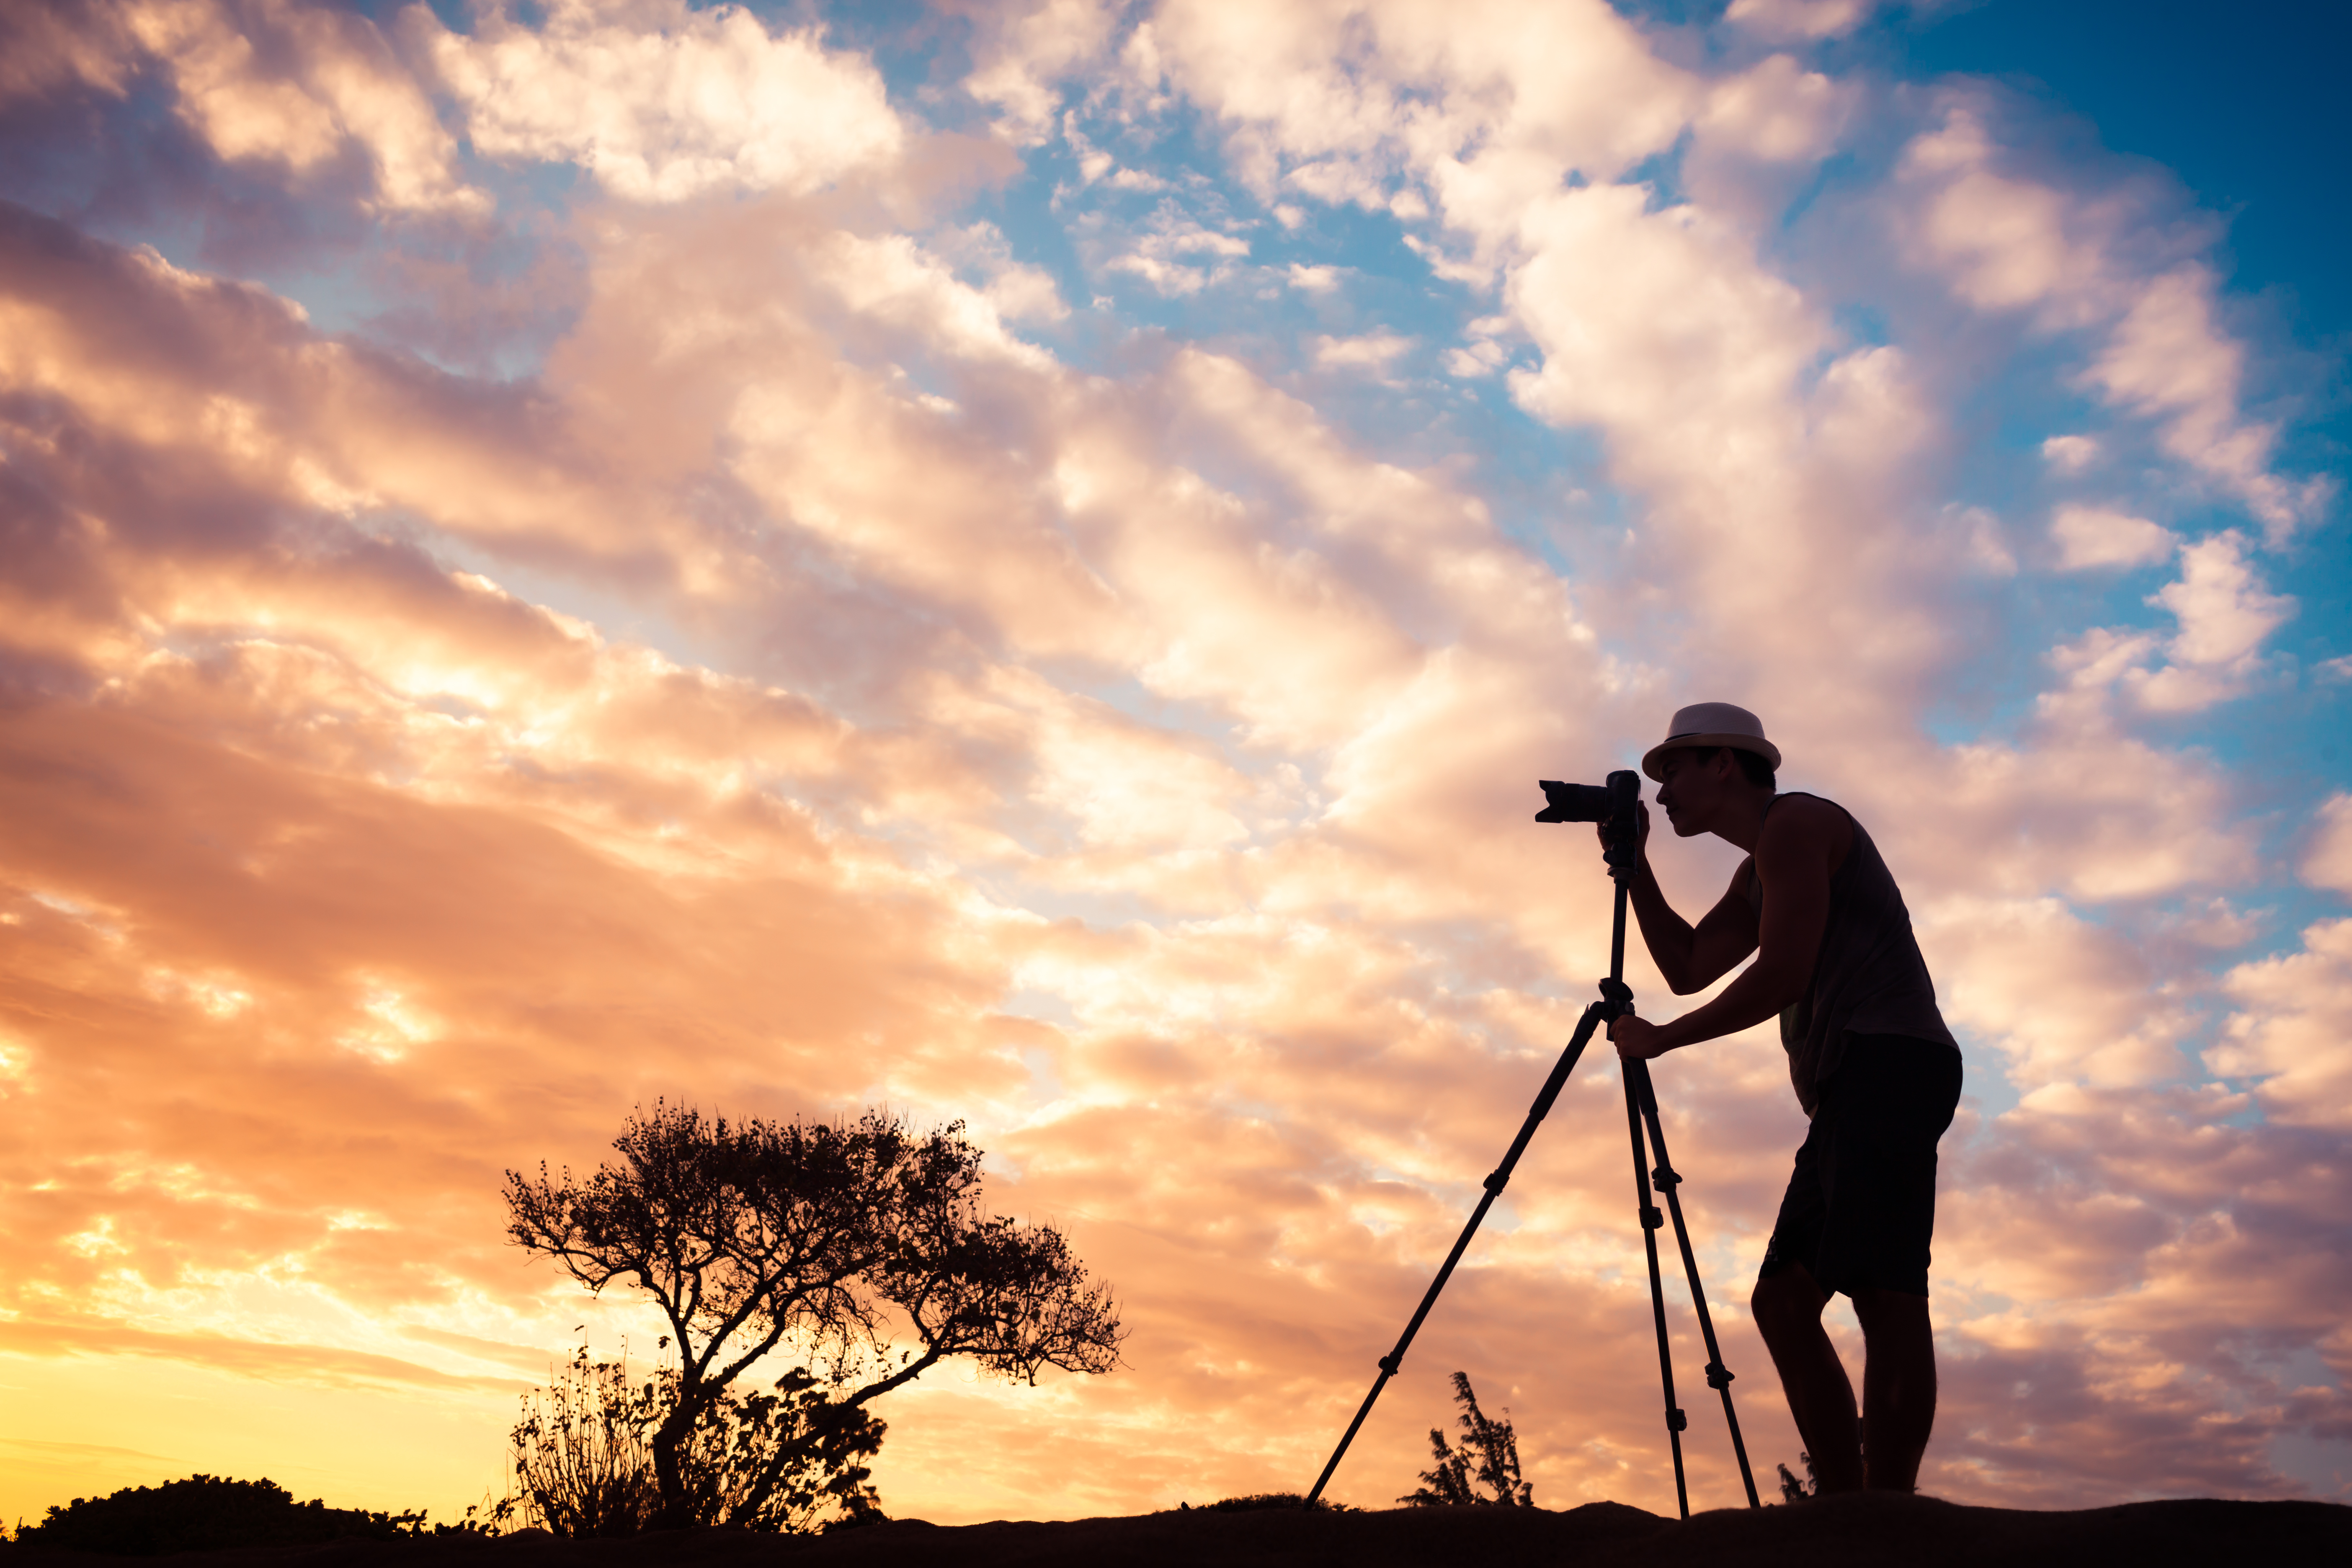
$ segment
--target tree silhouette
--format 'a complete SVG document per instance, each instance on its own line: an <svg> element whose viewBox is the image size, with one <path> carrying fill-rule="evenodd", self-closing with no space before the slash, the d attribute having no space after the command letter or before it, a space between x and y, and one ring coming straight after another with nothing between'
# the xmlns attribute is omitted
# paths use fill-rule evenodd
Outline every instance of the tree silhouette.
<svg viewBox="0 0 2352 1568"><path fill-rule="evenodd" d="M1478 1505L1532 1507L1532 1484L1522 1480L1516 1436L1507 1414L1499 1420L1484 1415L1465 1373L1459 1371L1452 1374L1464 1436L1460 1448L1452 1447L1441 1428L1432 1428L1430 1434L1435 1466L1419 1474L1423 1486L1397 1501L1412 1506ZM1475 1480L1486 1485L1494 1495L1482 1495L1473 1486L1474 1462Z"/></svg>
<svg viewBox="0 0 2352 1568"><path fill-rule="evenodd" d="M1058 1230L986 1215L980 1204L982 1152L966 1141L961 1121L919 1137L898 1118L870 1110L851 1123L740 1121L663 1103L631 1115L608 1162L587 1180L506 1173L510 1239L552 1258L594 1294L617 1282L646 1291L666 1316L680 1358L648 1442L659 1505L652 1522L666 1526L760 1517L810 1450L857 1431L852 1414L950 1356L969 1357L993 1373L1033 1381L1045 1366L1096 1374L1115 1367L1122 1333L1108 1289L1093 1284ZM740 1373L789 1340L806 1382L780 1392L791 1408L770 1411L772 1442L742 1491L721 1502L697 1476L695 1439Z"/></svg>

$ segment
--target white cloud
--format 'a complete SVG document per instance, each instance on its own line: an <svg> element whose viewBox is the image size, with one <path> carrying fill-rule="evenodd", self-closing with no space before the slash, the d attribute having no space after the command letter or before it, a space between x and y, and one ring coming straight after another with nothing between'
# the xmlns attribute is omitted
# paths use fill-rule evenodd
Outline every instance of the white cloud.
<svg viewBox="0 0 2352 1568"><path fill-rule="evenodd" d="M2184 1065L2174 1045L2189 1020L2177 1003L2168 1002L2138 944L2081 919L2057 899L1996 900L1962 897L1924 904L1917 916L1922 944L1934 953L1938 996L1952 1024L1990 1037L2009 1059L2009 1077L2021 1089L2074 1082L2112 1086L2150 1082L2177 1075Z"/></svg>
<svg viewBox="0 0 2352 1568"><path fill-rule="evenodd" d="M1502 0L1469 0L1448 7L1316 0L1276 6L1238 6L1201 0L1169 0L1148 25L1155 58L1172 81L1226 122L1234 173L1265 198L1292 191L1330 203L1391 208L1400 176L1453 188L1437 193L1454 222L1474 203L1500 221L1505 207L1558 181L1565 166L1604 179L1674 142L1698 89L1696 79L1654 55L1636 28L1602 0L1568 0L1536 7Z"/></svg>
<svg viewBox="0 0 2352 1568"><path fill-rule="evenodd" d="M2076 723L2091 720L2108 688L2117 689L2144 711L2191 712L2243 695L2266 670L2260 645L2296 611L2294 598L2273 594L2246 557L2243 536L2230 531L2179 549L2181 575L2145 601L2174 614L2178 628L2169 639L2149 631L2097 627L2052 654L2052 664L2067 677L2067 692L2044 694L2040 710L2053 721L2068 714ZM2133 525L2140 519L2079 521L2072 541L2054 528L2063 546L2096 556L2138 544L2152 551L2155 542ZM2151 668L2160 646L2166 663ZM2084 564L2122 563L2106 557Z"/></svg>
<svg viewBox="0 0 2352 1568"><path fill-rule="evenodd" d="M2284 1124L2352 1130L2352 918L2317 922L2304 931L2302 952L2237 966L2223 984L2243 1010L2230 1021L2223 1042L2206 1051L2207 1064L2220 1075L2261 1078L2256 1092L2269 1119Z"/></svg>
<svg viewBox="0 0 2352 1568"><path fill-rule="evenodd" d="M917 330L929 342L967 357L1003 359L1034 370L1047 367L1050 357L1006 331L995 287L984 291L961 281L911 237L895 234L871 239L841 232L812 246L814 274L824 279L851 310ZM1022 268L1005 293L1014 301L1048 315L1059 302L1049 279L1043 280L1046 302L1035 300L1036 284Z"/></svg>
<svg viewBox="0 0 2352 1568"><path fill-rule="evenodd" d="M1822 73L1806 71L1787 55L1773 55L1739 75L1719 80L1707 90L1705 107L1696 119L1696 129L1702 141L1736 148L1747 161L1766 163L1809 163L1832 144L1852 100L1852 93Z"/></svg>
<svg viewBox="0 0 2352 1568"><path fill-rule="evenodd" d="M2081 435L2065 434L2049 437L2042 443L2041 451L2045 461L2056 471L2068 475L2080 474L2097 461L2101 454L2101 446L2095 438Z"/></svg>
<svg viewBox="0 0 2352 1568"><path fill-rule="evenodd" d="M1463 379L1475 379L1493 374L1507 363L1509 354L1502 346L1490 339L1476 339L1465 346L1448 349L1444 355L1444 363L1449 374Z"/></svg>
<svg viewBox="0 0 2352 1568"><path fill-rule="evenodd" d="M2264 638L2295 612L2294 599L2272 594L2244 557L2244 541L2234 532L2226 532L2182 549L2182 577L2153 595L2149 602L2172 611L2180 627L2167 649L2174 660L2202 666L2235 668L2252 657Z"/></svg>
<svg viewBox="0 0 2352 1568"><path fill-rule="evenodd" d="M870 61L823 48L814 30L771 34L755 16L734 5L693 11L678 0L628 4L556 0L535 32L497 8L482 18L471 37L430 27L431 55L464 110L475 148L490 158L578 162L611 193L633 200L667 203L719 190L776 190L801 195L897 159L907 135Z"/></svg>
<svg viewBox="0 0 2352 1568"><path fill-rule="evenodd" d="M1326 369L1362 369L1384 376L1392 362L1413 346L1413 339L1387 331L1377 331L1354 337L1318 336L1314 340L1316 363Z"/></svg>
<svg viewBox="0 0 2352 1568"><path fill-rule="evenodd" d="M2179 627L2166 646L2168 666L2153 672L2134 671L2126 676L2126 683L2140 707L2156 711L2191 711L2241 695L2261 672L2260 644L2295 612L2294 599L2272 594L2243 556L2244 541L2233 531L2181 549L2182 576L2150 597L2148 603L2172 611Z"/></svg>
<svg viewBox="0 0 2352 1568"><path fill-rule="evenodd" d="M1875 0L1734 0L1724 14L1724 20L1773 42L1817 40L1847 33L1874 8Z"/></svg>
<svg viewBox="0 0 2352 1568"><path fill-rule="evenodd" d="M2063 570L2147 564L2168 559L2178 542L2171 533L2153 521L2108 508L2067 504L2055 510L2050 531L2060 551L2059 566Z"/></svg>
<svg viewBox="0 0 2352 1568"><path fill-rule="evenodd" d="M974 48L975 68L963 84L975 99L998 106L1000 132L1017 142L1032 145L1051 136L1061 100L1055 79L1100 55L1110 40L1118 8L1099 0L1046 0L1020 11L1009 4L982 6L970 14L980 33Z"/></svg>
<svg viewBox="0 0 2352 1568"><path fill-rule="evenodd" d="M1108 269L1130 272L1146 279L1160 294L1171 297L1188 295L1228 276L1234 261L1248 255L1251 247L1248 239L1210 228L1178 210L1171 203L1163 203L1133 248L1108 263ZM1191 261L1190 258L1208 258L1206 262Z"/></svg>
<svg viewBox="0 0 2352 1568"><path fill-rule="evenodd" d="M2352 795L2339 790L2319 808L2310 843L2298 871L2305 883L2352 896Z"/></svg>
<svg viewBox="0 0 2352 1568"><path fill-rule="evenodd" d="M2245 418L2240 405L2245 350L2216 320L2218 281L2210 267L2192 259L2155 269L2137 260L2131 207L2118 196L2074 194L2008 170L2011 154L1990 135L1981 106L1962 100L1906 149L1898 178L1914 201L1893 209L1904 242L1920 264L1943 276L1957 295L1985 312L2027 311L2044 331L2090 330L2099 341L2084 377L2113 405L2156 421L2163 448L2199 476L2234 495L2278 538L2315 514L2332 490L2324 478L2294 481L2270 471L2277 434L2271 425Z"/></svg>
<svg viewBox="0 0 2352 1568"><path fill-rule="evenodd" d="M373 168L373 205L402 210L480 210L488 197L459 181L453 169L457 142L441 124L425 93L367 17L281 2L231 10L215 0L128 0L113 9L125 33L163 62L176 93L175 110L224 160L279 164L299 174L324 168L348 142L364 149Z"/></svg>

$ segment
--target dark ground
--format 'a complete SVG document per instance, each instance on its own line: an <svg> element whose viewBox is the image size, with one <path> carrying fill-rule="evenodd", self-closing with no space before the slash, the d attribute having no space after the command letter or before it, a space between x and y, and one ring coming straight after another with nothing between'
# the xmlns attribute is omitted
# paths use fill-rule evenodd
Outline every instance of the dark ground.
<svg viewBox="0 0 2352 1568"><path fill-rule="evenodd" d="M1496 1508L1413 1509L1341 1514L1280 1510L1181 1512L1060 1522L997 1522L949 1528L909 1520L820 1537L794 1538L713 1530L656 1533L626 1540L568 1542L534 1533L482 1541L338 1542L323 1545L178 1554L174 1568L755 1568L787 1562L791 1568L1119 1564L1252 1568L1377 1568L1461 1563L1590 1565L1593 1568L1841 1568L1844 1565L2101 1568L2198 1563L2218 1568L2312 1564L2352 1568L2352 1507L2313 1502L2158 1501L2066 1513L1972 1508L1924 1498L1861 1494L1760 1510L1704 1512L1685 1524L1607 1501L1563 1512ZM14 1547L0 1552L11 1568L126 1568L129 1559Z"/></svg>

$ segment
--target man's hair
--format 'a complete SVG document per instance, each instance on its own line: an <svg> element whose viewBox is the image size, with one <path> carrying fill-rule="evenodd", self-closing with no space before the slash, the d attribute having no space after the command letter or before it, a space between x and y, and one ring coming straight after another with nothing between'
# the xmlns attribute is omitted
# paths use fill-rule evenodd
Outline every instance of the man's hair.
<svg viewBox="0 0 2352 1568"><path fill-rule="evenodd" d="M1742 748L1714 745L1687 748L1694 763L1706 763L1718 752L1728 750L1733 753L1747 782L1754 786L1769 790L1776 789L1776 774L1772 764L1762 754Z"/></svg>

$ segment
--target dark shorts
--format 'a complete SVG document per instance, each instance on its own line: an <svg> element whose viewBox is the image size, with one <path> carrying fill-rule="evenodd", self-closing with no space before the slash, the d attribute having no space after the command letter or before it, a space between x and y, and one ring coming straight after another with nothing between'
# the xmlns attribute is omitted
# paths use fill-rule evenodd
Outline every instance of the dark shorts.
<svg viewBox="0 0 2352 1568"><path fill-rule="evenodd" d="M1823 1290L1834 1294L1874 1287L1926 1297L1933 1226L1937 1141L1954 1117L1963 1079L1960 1052L1944 1043L1893 1035L1850 1035L1837 1068L1826 1083L1801 1147L1759 1273L1759 1279L1801 1263Z"/></svg>

